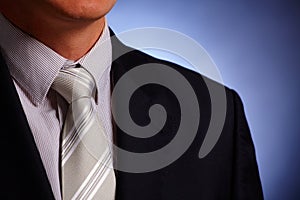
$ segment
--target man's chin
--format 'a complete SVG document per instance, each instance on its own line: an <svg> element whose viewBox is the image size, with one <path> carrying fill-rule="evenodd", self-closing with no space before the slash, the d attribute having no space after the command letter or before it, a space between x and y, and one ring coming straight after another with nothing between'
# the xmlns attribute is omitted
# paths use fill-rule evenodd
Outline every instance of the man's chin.
<svg viewBox="0 0 300 200"><path fill-rule="evenodd" d="M74 0L64 0L66 1L58 0L52 0L45 4L48 9L50 9L50 12L58 14L61 18L68 19L68 20L87 21L94 21L104 17L111 9L115 3L115 0L78 0L74 2L72 1Z"/></svg>
<svg viewBox="0 0 300 200"><path fill-rule="evenodd" d="M106 15L106 12L96 11L90 11L80 12L68 11L60 10L59 12L59 16L65 20L70 21L96 21L102 18Z"/></svg>

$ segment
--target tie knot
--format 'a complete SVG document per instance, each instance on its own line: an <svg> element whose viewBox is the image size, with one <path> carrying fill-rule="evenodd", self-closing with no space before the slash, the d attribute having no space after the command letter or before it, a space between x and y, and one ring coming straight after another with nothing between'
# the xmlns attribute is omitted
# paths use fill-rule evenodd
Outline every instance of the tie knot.
<svg viewBox="0 0 300 200"><path fill-rule="evenodd" d="M75 68L61 69L59 73L55 79L52 85L52 88L56 91L61 95L62 95L67 102L70 103L80 98L86 97L90 98L91 97L95 98L95 92L96 90L94 78L92 76L87 70L81 67L77 68Z"/></svg>

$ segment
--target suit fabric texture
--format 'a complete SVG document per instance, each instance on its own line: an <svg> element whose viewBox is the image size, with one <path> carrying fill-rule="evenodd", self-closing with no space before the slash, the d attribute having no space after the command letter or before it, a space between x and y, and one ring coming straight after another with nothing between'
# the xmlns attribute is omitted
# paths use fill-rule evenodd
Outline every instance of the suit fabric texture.
<svg viewBox="0 0 300 200"><path fill-rule="evenodd" d="M157 59L139 51L126 46L115 38L112 42L113 50L113 61L111 71L111 84L113 89L121 77L125 75L128 71L144 64L162 64L175 70L185 77L192 87L196 94L201 112L198 131L192 143L179 159L164 168L152 172L142 173L132 173L116 170L116 200L215 200L258 200L263 199L263 195L256 158L254 146L246 119L242 102L237 93L233 90L225 87L227 102L226 116L224 126L218 142L210 153L202 159L198 158L199 151L206 133L211 115L211 102L209 92L206 84L207 80L212 84L220 84L197 73L170 62ZM38 199L49 200L54 198L45 170L17 93L3 56L0 55L0 89L2 106L1 111L3 118L0 122L1 131L0 136L1 168L0 177L3 184L0 190L0 199ZM181 118L180 106L174 94L166 88L155 84L148 84L137 89L131 98L129 108L132 120L142 127L150 123L148 112L150 107L155 104L161 104L167 112L166 122L161 131L154 136L146 139L133 137L127 134L113 121L115 143L121 148L134 152L149 152L161 148L172 140L176 134ZM119 159L117 154L117 160L127 161L123 158ZM127 52L120 57L120 52Z"/></svg>

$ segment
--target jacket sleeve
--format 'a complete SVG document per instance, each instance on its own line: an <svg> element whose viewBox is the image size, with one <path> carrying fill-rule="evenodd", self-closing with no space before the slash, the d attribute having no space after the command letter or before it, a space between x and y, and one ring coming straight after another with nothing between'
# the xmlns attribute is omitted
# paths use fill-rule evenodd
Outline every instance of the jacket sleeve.
<svg viewBox="0 0 300 200"><path fill-rule="evenodd" d="M246 119L243 105L241 100L238 94L233 90L234 108L234 124L235 122L234 129L235 130L234 137L234 159L233 198L235 200L260 200L264 198L256 159L255 150L248 124Z"/></svg>

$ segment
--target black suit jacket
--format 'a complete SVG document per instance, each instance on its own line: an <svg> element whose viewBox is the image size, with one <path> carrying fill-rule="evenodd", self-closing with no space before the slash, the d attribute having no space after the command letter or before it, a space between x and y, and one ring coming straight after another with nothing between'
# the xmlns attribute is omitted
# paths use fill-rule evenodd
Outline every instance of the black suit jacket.
<svg viewBox="0 0 300 200"><path fill-rule="evenodd" d="M205 81L209 81L213 84L218 84L190 70L181 67L175 64L157 59L126 46L117 40L113 40L113 62L111 71L112 89L120 78L131 69L146 63L159 63L176 70L188 80L196 94L201 112L198 132L190 147L181 157L171 164L164 168L153 172L143 173L128 173L120 171L116 171L117 186L116 191L116 200L191 200L195 199L212 200L230 200L243 199L256 200L263 199L261 184L256 160L254 147L244 113L242 103L237 93L226 87L227 107L225 124L221 136L212 151L204 159L199 159L198 154L209 124L211 114L209 93ZM6 64L2 56L0 54L0 81L1 113L2 119L0 123L1 130L0 139L1 164L0 179L2 183L0 189L0 199L38 199L45 200L54 198L50 185L37 148ZM152 104L162 104L168 113L165 127L156 135L147 139L140 139L127 135L114 123L115 127L114 131L115 141L119 146L127 150L137 152L148 152L162 147L170 142L175 135L180 121L180 108L174 94L164 87L157 85L145 85L136 91L130 101L130 113L134 121L141 126L149 123L148 109ZM119 57L121 51L128 53Z"/></svg>

